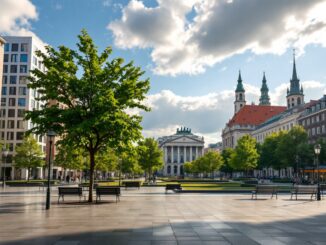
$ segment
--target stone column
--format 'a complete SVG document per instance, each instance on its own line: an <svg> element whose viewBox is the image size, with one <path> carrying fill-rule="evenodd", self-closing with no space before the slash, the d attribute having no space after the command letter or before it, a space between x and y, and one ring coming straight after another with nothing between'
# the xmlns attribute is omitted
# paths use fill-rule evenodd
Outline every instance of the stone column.
<svg viewBox="0 0 326 245"><path fill-rule="evenodd" d="M180 161L180 146L177 146L177 162L179 165Z"/></svg>
<svg viewBox="0 0 326 245"><path fill-rule="evenodd" d="M186 162L187 161L186 156L186 146L184 146L184 162Z"/></svg>
<svg viewBox="0 0 326 245"><path fill-rule="evenodd" d="M165 157L165 165L167 163L168 157L168 147L166 146L164 147Z"/></svg>
<svg viewBox="0 0 326 245"><path fill-rule="evenodd" d="M198 145L196 148L196 160L198 157Z"/></svg>
<svg viewBox="0 0 326 245"><path fill-rule="evenodd" d="M171 163L174 163L174 148L175 147L171 146Z"/></svg>
<svg viewBox="0 0 326 245"><path fill-rule="evenodd" d="M190 161L193 161L192 156L192 146L190 146Z"/></svg>

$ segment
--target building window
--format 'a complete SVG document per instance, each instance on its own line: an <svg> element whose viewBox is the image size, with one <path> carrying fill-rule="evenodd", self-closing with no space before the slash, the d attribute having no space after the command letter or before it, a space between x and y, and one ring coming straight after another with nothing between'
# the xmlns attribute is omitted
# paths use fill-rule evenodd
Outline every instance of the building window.
<svg viewBox="0 0 326 245"><path fill-rule="evenodd" d="M5 120L1 120L0 123L0 128L4 129L5 127L5 123L6 121Z"/></svg>
<svg viewBox="0 0 326 245"><path fill-rule="evenodd" d="M16 135L16 140L23 140L24 134L24 132L17 132Z"/></svg>
<svg viewBox="0 0 326 245"><path fill-rule="evenodd" d="M9 95L16 95L16 87L9 87Z"/></svg>
<svg viewBox="0 0 326 245"><path fill-rule="evenodd" d="M20 76L19 79L19 84L27 84L27 77L25 76Z"/></svg>
<svg viewBox="0 0 326 245"><path fill-rule="evenodd" d="M15 117L15 109L9 109L8 112L8 117Z"/></svg>
<svg viewBox="0 0 326 245"><path fill-rule="evenodd" d="M312 135L314 136L316 132L315 128L312 128Z"/></svg>
<svg viewBox="0 0 326 245"><path fill-rule="evenodd" d="M6 106L6 98L1 98L1 106Z"/></svg>
<svg viewBox="0 0 326 245"><path fill-rule="evenodd" d="M8 77L7 76L3 76L2 82L3 84L7 84L8 82Z"/></svg>
<svg viewBox="0 0 326 245"><path fill-rule="evenodd" d="M10 72L13 73L17 73L17 65L11 65L10 68Z"/></svg>
<svg viewBox="0 0 326 245"><path fill-rule="evenodd" d="M1 117L5 117L6 115L6 109L1 109L1 114L0 115Z"/></svg>
<svg viewBox="0 0 326 245"><path fill-rule="evenodd" d="M174 173L176 176L177 172L178 166L174 166Z"/></svg>
<svg viewBox="0 0 326 245"><path fill-rule="evenodd" d="M17 112L18 110L18 115L16 116L20 117L24 117L25 111L24 109L18 109Z"/></svg>
<svg viewBox="0 0 326 245"><path fill-rule="evenodd" d="M4 65L3 68L3 73L8 73L8 65Z"/></svg>
<svg viewBox="0 0 326 245"><path fill-rule="evenodd" d="M4 62L9 62L9 55L8 54L4 54Z"/></svg>
<svg viewBox="0 0 326 245"><path fill-rule="evenodd" d="M319 122L319 115L317 115L316 118L316 122Z"/></svg>
<svg viewBox="0 0 326 245"><path fill-rule="evenodd" d="M15 62L14 63L18 62L18 54L11 54L11 62Z"/></svg>
<svg viewBox="0 0 326 245"><path fill-rule="evenodd" d="M322 132L324 135L325 131L325 125L322 125Z"/></svg>
<svg viewBox="0 0 326 245"><path fill-rule="evenodd" d="M33 58L33 65L37 66L37 59L34 55Z"/></svg>
<svg viewBox="0 0 326 245"><path fill-rule="evenodd" d="M8 103L9 101L9 106L15 106L16 104L16 99L14 98L9 98L9 99Z"/></svg>
<svg viewBox="0 0 326 245"><path fill-rule="evenodd" d="M17 76L10 76L10 84L16 84L17 82Z"/></svg>
<svg viewBox="0 0 326 245"><path fill-rule="evenodd" d="M320 127L317 127L317 135L320 134Z"/></svg>
<svg viewBox="0 0 326 245"><path fill-rule="evenodd" d="M7 132L7 140L14 140L14 132Z"/></svg>
<svg viewBox="0 0 326 245"><path fill-rule="evenodd" d="M12 129L15 127L15 121L13 120L8 120L7 124L7 128Z"/></svg>
<svg viewBox="0 0 326 245"><path fill-rule="evenodd" d="M21 46L21 52L28 52L28 43L22 43Z"/></svg>
<svg viewBox="0 0 326 245"><path fill-rule="evenodd" d="M21 54L20 57L20 62L28 62L28 55L26 54Z"/></svg>
<svg viewBox="0 0 326 245"><path fill-rule="evenodd" d="M2 93L0 94L4 95L7 95L7 87L2 87Z"/></svg>
<svg viewBox="0 0 326 245"><path fill-rule="evenodd" d="M25 87L19 87L19 95L26 95L27 88Z"/></svg>
<svg viewBox="0 0 326 245"><path fill-rule="evenodd" d="M7 52L11 51L10 50L10 44L8 43L6 43L4 47L4 51Z"/></svg>
<svg viewBox="0 0 326 245"><path fill-rule="evenodd" d="M18 45L19 47L18 43L13 43L11 49L12 52L17 52L18 50Z"/></svg>
<svg viewBox="0 0 326 245"><path fill-rule="evenodd" d="M27 65L20 65L20 73L27 73Z"/></svg>
<svg viewBox="0 0 326 245"><path fill-rule="evenodd" d="M18 120L17 123L17 128L19 129L23 129L24 127L24 125L23 120Z"/></svg>
<svg viewBox="0 0 326 245"><path fill-rule="evenodd" d="M19 98L18 101L18 106L26 106L26 99L24 98Z"/></svg>

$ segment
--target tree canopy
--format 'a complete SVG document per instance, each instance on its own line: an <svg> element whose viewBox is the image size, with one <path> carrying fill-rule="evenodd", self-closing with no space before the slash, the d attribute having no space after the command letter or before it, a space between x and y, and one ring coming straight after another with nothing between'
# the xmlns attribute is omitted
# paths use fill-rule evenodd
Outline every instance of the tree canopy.
<svg viewBox="0 0 326 245"><path fill-rule="evenodd" d="M92 191L94 172L96 165L95 157L99 151L104 151L107 147L114 149L119 148L121 142L127 143L136 141L141 138L141 115L127 112L133 109L150 110L142 103L149 88L149 79L142 79L144 73L139 67L135 67L132 62L125 64L123 58L111 58L112 49L108 47L100 54L92 39L85 30L81 31L77 45L78 49L74 50L61 45L57 50L48 46L45 54L38 50L37 55L42 61L46 69L46 73L37 69L31 71L32 75L28 87L37 91L39 95L36 99L46 104L39 109L26 112L25 120L31 120L34 126L30 131L39 134L45 134L49 130L53 130L61 137L61 141L65 144L71 144L83 148L89 155L90 184L88 201L92 203Z"/></svg>
<svg viewBox="0 0 326 245"><path fill-rule="evenodd" d="M139 142L137 149L138 154L139 158L139 164L146 173L148 178L151 177L154 171L159 170L163 167L163 153L161 149L160 149L157 141L153 138L145 138L145 139Z"/></svg>
<svg viewBox="0 0 326 245"><path fill-rule="evenodd" d="M231 157L230 164L233 169L237 170L241 170L248 171L256 168L258 163L259 155L256 148L256 140L252 137L249 135L243 135L238 141L234 151Z"/></svg>
<svg viewBox="0 0 326 245"><path fill-rule="evenodd" d="M19 144L16 148L16 154L14 158L15 164L16 167L21 168L27 168L28 170L28 181L29 181L31 173L32 168L41 167L45 164L44 157L44 155L37 142L31 135L24 137L23 141L20 146Z"/></svg>

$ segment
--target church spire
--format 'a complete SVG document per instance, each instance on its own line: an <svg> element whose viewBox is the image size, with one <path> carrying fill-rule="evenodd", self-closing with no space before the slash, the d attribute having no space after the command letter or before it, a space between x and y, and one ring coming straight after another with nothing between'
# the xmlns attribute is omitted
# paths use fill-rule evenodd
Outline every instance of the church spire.
<svg viewBox="0 0 326 245"><path fill-rule="evenodd" d="M237 82L237 86L235 92L234 110L234 113L236 113L246 104L245 97L245 90L242 83L241 73L239 69L239 73Z"/></svg>
<svg viewBox="0 0 326 245"><path fill-rule="evenodd" d="M302 86L300 86L300 81L297 75L296 65L295 58L295 49L293 49L293 66L292 77L290 81L290 87L287 91L287 100L288 108L291 108L299 105L304 104L304 95Z"/></svg>
<svg viewBox="0 0 326 245"><path fill-rule="evenodd" d="M237 82L238 82L237 85L237 87L235 91L236 93L239 92L245 92L242 82L241 72L239 69L239 74Z"/></svg>
<svg viewBox="0 0 326 245"><path fill-rule="evenodd" d="M259 101L260 101L259 105L270 105L270 98L268 94L269 90L267 84L266 75L265 77L265 73L264 71L263 76L261 91L261 96Z"/></svg>
<svg viewBox="0 0 326 245"><path fill-rule="evenodd" d="M292 80L298 80L296 69L295 56L295 49L293 49L293 67Z"/></svg>

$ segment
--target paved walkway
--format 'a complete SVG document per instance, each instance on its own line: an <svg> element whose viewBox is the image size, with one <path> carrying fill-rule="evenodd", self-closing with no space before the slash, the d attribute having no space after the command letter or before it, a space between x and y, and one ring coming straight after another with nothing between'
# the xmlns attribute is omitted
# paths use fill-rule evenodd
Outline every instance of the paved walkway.
<svg viewBox="0 0 326 245"><path fill-rule="evenodd" d="M123 191L120 203L116 204L114 196L105 197L105 202L99 205L76 202L77 198L72 197L64 204L56 204L57 196L53 191L51 211L44 210L45 192L40 191L36 188L8 188L4 191L0 191L0 244L34 244L76 245L80 244L159 245L226 244L326 244L326 199L320 202L307 200L289 201L289 195L280 195L278 200L272 200L267 197L260 200L250 200L250 195L186 194L164 194L164 188L145 188Z"/></svg>

